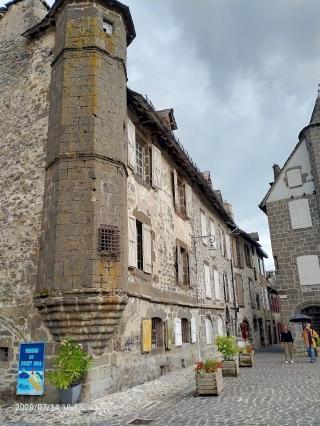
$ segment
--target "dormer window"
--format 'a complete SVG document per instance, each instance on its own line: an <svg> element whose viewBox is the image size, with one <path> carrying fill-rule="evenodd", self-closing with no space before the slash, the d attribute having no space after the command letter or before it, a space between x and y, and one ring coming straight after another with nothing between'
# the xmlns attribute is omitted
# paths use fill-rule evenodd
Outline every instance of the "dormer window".
<svg viewBox="0 0 320 426"><path fill-rule="evenodd" d="M109 35L113 35L113 24L108 21L104 20L103 21L103 31Z"/></svg>

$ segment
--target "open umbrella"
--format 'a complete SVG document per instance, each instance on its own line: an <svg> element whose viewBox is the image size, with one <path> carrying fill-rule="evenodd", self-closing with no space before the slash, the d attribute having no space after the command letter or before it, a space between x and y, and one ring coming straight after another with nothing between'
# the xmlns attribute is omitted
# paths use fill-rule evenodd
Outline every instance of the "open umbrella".
<svg viewBox="0 0 320 426"><path fill-rule="evenodd" d="M309 316L302 314L297 314L289 319L290 322L299 323L307 322L311 322L312 320Z"/></svg>

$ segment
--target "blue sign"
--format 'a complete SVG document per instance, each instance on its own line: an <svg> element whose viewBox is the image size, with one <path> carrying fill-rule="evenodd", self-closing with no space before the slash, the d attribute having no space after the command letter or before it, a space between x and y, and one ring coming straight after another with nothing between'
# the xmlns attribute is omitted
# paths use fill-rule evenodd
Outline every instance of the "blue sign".
<svg viewBox="0 0 320 426"><path fill-rule="evenodd" d="M17 385L17 395L44 395L44 365L45 347L45 343L37 342L33 342L31 343L21 343L20 346L19 367Z"/></svg>

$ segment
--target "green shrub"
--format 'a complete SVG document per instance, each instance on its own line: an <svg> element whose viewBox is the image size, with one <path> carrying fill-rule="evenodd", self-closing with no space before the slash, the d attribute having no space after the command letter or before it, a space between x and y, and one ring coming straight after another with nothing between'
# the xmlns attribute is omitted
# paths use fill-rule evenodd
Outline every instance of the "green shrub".
<svg viewBox="0 0 320 426"><path fill-rule="evenodd" d="M216 343L218 351L222 354L223 358L225 361L233 359L236 354L237 354L239 350L237 345L236 338L232 336L217 336L216 339Z"/></svg>
<svg viewBox="0 0 320 426"><path fill-rule="evenodd" d="M56 359L54 365L54 370L47 373L47 380L58 389L65 390L79 383L84 376L86 374L92 363L92 357L83 350L82 347L71 339L67 339L62 342Z"/></svg>

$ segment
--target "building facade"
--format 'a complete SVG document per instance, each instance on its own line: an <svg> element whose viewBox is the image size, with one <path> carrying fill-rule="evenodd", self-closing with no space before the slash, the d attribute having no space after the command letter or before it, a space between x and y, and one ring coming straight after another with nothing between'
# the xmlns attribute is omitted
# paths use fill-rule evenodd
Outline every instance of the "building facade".
<svg viewBox="0 0 320 426"><path fill-rule="evenodd" d="M84 398L98 397L155 378L171 370L184 367L215 353L214 337L219 334L241 335L241 324L246 318L252 330L255 318L250 309L255 309L258 323L262 319L261 296L264 286L263 250L258 242L236 226L228 204L224 203L220 192L213 189L209 173L202 174L174 136L176 125L172 109L158 111L141 95L127 88L126 61L127 48L136 35L129 8L114 0L74 2L66 0L57 0L50 10L41 0L16 0L3 7L0 14L1 156L0 232L1 236L0 279L0 351L1 394L14 393L19 341L46 341L46 367L51 368L59 343L63 338L70 337L83 345L95 358L84 387ZM251 264L234 266L233 240L236 234L239 241L248 243ZM55 400L56 393L50 387L46 394L47 400ZM252 336L256 345L264 344L261 334ZM236 273L244 279L235 286ZM240 305L238 291L243 300Z"/></svg>
<svg viewBox="0 0 320 426"><path fill-rule="evenodd" d="M274 171L274 181L259 207L267 214L268 219L276 271L276 280L279 290L281 313L284 322L288 322L290 317L296 314L306 314L312 318L313 327L320 332L320 300L319 233L319 225L320 155L319 146L320 134L319 130L320 120L320 99L318 95L310 122L300 133L299 141L282 168L275 164L273 167ZM299 342L301 331L301 325L296 325L295 330Z"/></svg>

